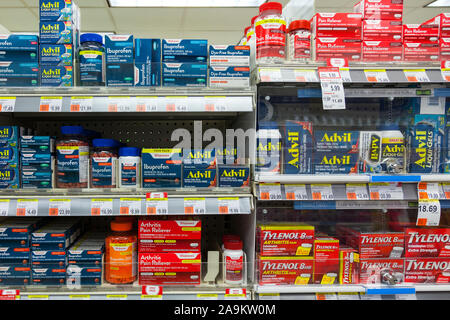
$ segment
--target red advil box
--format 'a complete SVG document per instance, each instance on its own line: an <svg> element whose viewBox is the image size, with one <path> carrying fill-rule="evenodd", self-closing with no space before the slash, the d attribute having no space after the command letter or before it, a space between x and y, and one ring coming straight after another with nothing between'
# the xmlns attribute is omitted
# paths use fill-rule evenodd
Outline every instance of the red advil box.
<svg viewBox="0 0 450 320"><path fill-rule="evenodd" d="M403 57L403 46L402 42L384 41L363 41L362 52L364 61L401 61Z"/></svg>
<svg viewBox="0 0 450 320"><path fill-rule="evenodd" d="M405 61L438 61L440 57L440 50L438 42L434 45L429 44L421 42L416 42L404 41L404 47L403 45L404 50L403 57Z"/></svg>
<svg viewBox="0 0 450 320"><path fill-rule="evenodd" d="M405 282L410 283L450 283L450 258L405 258Z"/></svg>
<svg viewBox="0 0 450 320"><path fill-rule="evenodd" d="M384 275L388 274L399 281L397 283L403 282L404 274L404 258L397 259L385 258L372 258L368 259L360 259L360 284L369 284L384 283Z"/></svg>
<svg viewBox="0 0 450 320"><path fill-rule="evenodd" d="M443 257L450 258L450 228L407 228L405 231L405 257Z"/></svg>
<svg viewBox="0 0 450 320"><path fill-rule="evenodd" d="M300 224L298 225L275 225L262 225L257 228L257 242L259 253L263 256L313 256L314 226Z"/></svg>
<svg viewBox="0 0 450 320"><path fill-rule="evenodd" d="M403 13L403 0L362 0L353 6L353 12L357 12L362 13L365 20L397 20L402 21Z"/></svg>
<svg viewBox="0 0 450 320"><path fill-rule="evenodd" d="M315 59L321 61L327 60L331 58L344 58L350 61L357 61L361 60L362 44L360 40L345 39L334 37L321 38L319 37L314 39L312 48Z"/></svg>
<svg viewBox="0 0 450 320"><path fill-rule="evenodd" d="M358 13L317 13L312 19L312 31L314 37L337 37L349 39L361 39L362 15Z"/></svg>
<svg viewBox="0 0 450 320"><path fill-rule="evenodd" d="M201 253L140 253L138 258L139 268L139 285L200 285L201 265Z"/></svg>
<svg viewBox="0 0 450 320"><path fill-rule="evenodd" d="M304 285L311 284L314 271L314 261L313 257L258 257L259 265L259 285Z"/></svg>
<svg viewBox="0 0 450 320"><path fill-rule="evenodd" d="M315 265L313 277L313 283L320 284L329 285L338 283L339 267L339 240L334 238L325 237L321 237L314 240L314 253Z"/></svg>
<svg viewBox="0 0 450 320"><path fill-rule="evenodd" d="M374 41L402 41L403 30L402 25L400 21L390 20L364 20L362 26L363 40Z"/></svg>

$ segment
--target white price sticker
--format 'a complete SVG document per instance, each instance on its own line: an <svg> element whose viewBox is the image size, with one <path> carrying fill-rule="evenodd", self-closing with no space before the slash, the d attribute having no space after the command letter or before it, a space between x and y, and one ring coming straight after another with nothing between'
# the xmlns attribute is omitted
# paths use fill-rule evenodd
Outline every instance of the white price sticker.
<svg viewBox="0 0 450 320"><path fill-rule="evenodd" d="M128 96L116 96L112 97L108 97L108 112L132 112L136 111L134 100L134 99Z"/></svg>
<svg viewBox="0 0 450 320"><path fill-rule="evenodd" d="M111 295L106 295L106 298L110 300L127 300L128 296L129 295L123 294L109 294Z"/></svg>
<svg viewBox="0 0 450 320"><path fill-rule="evenodd" d="M219 213L222 214L235 214L240 213L240 202L238 197L234 197L232 198L218 198L218 205Z"/></svg>
<svg viewBox="0 0 450 320"><path fill-rule="evenodd" d="M419 200L418 207L418 213L416 225L419 226L439 226L441 211L440 200Z"/></svg>
<svg viewBox="0 0 450 320"><path fill-rule="evenodd" d="M315 70L299 69L294 69L294 73L295 81L298 82L319 82L316 71Z"/></svg>
<svg viewBox="0 0 450 320"><path fill-rule="evenodd" d="M120 214L123 215L140 215L141 213L141 199L137 198L120 198Z"/></svg>
<svg viewBox="0 0 450 320"><path fill-rule="evenodd" d="M312 199L315 200L334 200L334 197L331 184L311 184Z"/></svg>
<svg viewBox="0 0 450 320"><path fill-rule="evenodd" d="M226 289L224 298L226 299L224 300L246 300L246 290L244 287L243 289L239 288L233 288L229 289Z"/></svg>
<svg viewBox="0 0 450 320"><path fill-rule="evenodd" d="M8 216L9 214L9 208L10 200L8 199L0 199L0 217L3 216Z"/></svg>
<svg viewBox="0 0 450 320"><path fill-rule="evenodd" d="M71 214L71 200L69 199L50 199L49 202L49 216L70 216Z"/></svg>
<svg viewBox="0 0 450 320"><path fill-rule="evenodd" d="M285 186L284 184L285 191L285 195L287 200L308 200L308 195L306 189L306 185L304 184L286 184Z"/></svg>
<svg viewBox="0 0 450 320"><path fill-rule="evenodd" d="M280 183L261 183L259 186L260 199L263 200L283 200L282 192L281 191L281 187Z"/></svg>
<svg viewBox="0 0 450 320"><path fill-rule="evenodd" d="M76 294L74 295L69 295L70 299L75 300L90 300L90 295L82 294Z"/></svg>
<svg viewBox="0 0 450 320"><path fill-rule="evenodd" d="M370 199L373 200L403 200L404 198L402 184L397 182L393 182L389 183L369 183Z"/></svg>
<svg viewBox="0 0 450 320"><path fill-rule="evenodd" d="M408 82L430 82L430 80L426 73L426 70L424 69L416 69L412 70L404 70L404 73L406 78Z"/></svg>
<svg viewBox="0 0 450 320"><path fill-rule="evenodd" d="M420 114L433 114L444 115L445 111L446 97L440 97L428 96L426 97L421 97L420 100Z"/></svg>
<svg viewBox="0 0 450 320"><path fill-rule="evenodd" d="M227 98L224 96L211 96L209 97L204 97L204 101L205 111L212 112L223 112L227 111Z"/></svg>
<svg viewBox="0 0 450 320"><path fill-rule="evenodd" d="M166 111L171 112L184 112L188 111L189 100L187 96L177 96L169 97L170 96L166 97Z"/></svg>
<svg viewBox="0 0 450 320"><path fill-rule="evenodd" d="M350 200L369 200L369 195L366 184L346 184L346 189L347 199Z"/></svg>
<svg viewBox="0 0 450 320"><path fill-rule="evenodd" d="M385 69L379 69L375 70L364 70L365 75L368 82L372 82L376 83L381 82L390 82L389 78Z"/></svg>
<svg viewBox="0 0 450 320"><path fill-rule="evenodd" d="M169 213L168 208L168 198L167 193L151 193L147 195L146 202L146 211L147 215L162 215L167 214Z"/></svg>
<svg viewBox="0 0 450 320"><path fill-rule="evenodd" d="M281 69L277 68L259 68L259 73L260 81L263 82L279 82L283 80L283 78L281 73Z"/></svg>
<svg viewBox="0 0 450 320"><path fill-rule="evenodd" d="M15 109L16 97L0 97L0 112L14 112Z"/></svg>
<svg viewBox="0 0 450 320"><path fill-rule="evenodd" d="M93 216L97 216L112 215L113 213L113 199L92 199L91 202L91 215Z"/></svg>
<svg viewBox="0 0 450 320"><path fill-rule="evenodd" d="M136 111L139 112L154 112L158 111L159 99L158 97L150 96L146 97L142 96L143 97L136 97Z"/></svg>
<svg viewBox="0 0 450 320"><path fill-rule="evenodd" d="M430 199L437 199L437 200L446 198L442 187L443 186L438 183L431 183L422 182L418 183L418 196L419 200Z"/></svg>
<svg viewBox="0 0 450 320"><path fill-rule="evenodd" d="M38 199L18 199L17 201L16 216L37 216L38 212Z"/></svg>
<svg viewBox="0 0 450 320"><path fill-rule="evenodd" d="M352 82L351 75L350 77L350 72L349 68L339 68L340 73L342 81L345 82Z"/></svg>
<svg viewBox="0 0 450 320"><path fill-rule="evenodd" d="M143 286L142 288L142 292L141 299L146 300L162 300L163 298L163 287L159 286Z"/></svg>
<svg viewBox="0 0 450 320"><path fill-rule="evenodd" d="M205 198L184 198L184 213L187 214L205 214L206 212L206 203Z"/></svg>
<svg viewBox="0 0 450 320"><path fill-rule="evenodd" d="M60 112L62 111L62 107L63 97L41 97L40 101L39 112Z"/></svg>
<svg viewBox="0 0 450 320"><path fill-rule="evenodd" d="M71 97L70 110L70 112L92 112L93 106L93 97Z"/></svg>
<svg viewBox="0 0 450 320"><path fill-rule="evenodd" d="M346 108L345 101L345 97L343 84L341 76L338 68L334 67L322 68L324 67L319 67L319 76L322 90L322 94L323 110L337 110Z"/></svg>

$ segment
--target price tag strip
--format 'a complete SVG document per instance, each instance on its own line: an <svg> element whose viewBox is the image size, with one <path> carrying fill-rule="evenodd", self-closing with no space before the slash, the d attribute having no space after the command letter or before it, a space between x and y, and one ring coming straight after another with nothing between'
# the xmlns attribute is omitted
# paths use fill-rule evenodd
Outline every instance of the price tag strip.
<svg viewBox="0 0 450 320"><path fill-rule="evenodd" d="M69 298L73 300L90 300L90 295L84 295L76 294L74 295L70 295Z"/></svg>
<svg viewBox="0 0 450 320"><path fill-rule="evenodd" d="M227 97L225 96L207 96L209 97L204 97L204 105L205 111L210 112L223 112L227 111Z"/></svg>
<svg viewBox="0 0 450 320"><path fill-rule="evenodd" d="M205 214L206 212L206 203L205 198L184 198L184 213L187 214Z"/></svg>
<svg viewBox="0 0 450 320"><path fill-rule="evenodd" d="M370 199L373 200L403 200L404 198L402 184L397 182L390 183L369 183Z"/></svg>
<svg viewBox="0 0 450 320"><path fill-rule="evenodd" d="M71 200L69 199L50 199L49 202L49 216L70 216L71 214Z"/></svg>
<svg viewBox="0 0 450 320"><path fill-rule="evenodd" d="M91 215L96 216L105 216L112 215L113 213L113 199L92 199L91 202Z"/></svg>
<svg viewBox="0 0 450 320"><path fill-rule="evenodd" d="M120 295L122 294L109 294L111 295L106 295L106 298L112 300L127 300L128 296L126 294Z"/></svg>
<svg viewBox="0 0 450 320"><path fill-rule="evenodd" d="M3 216L8 216L9 214L9 210L10 200L8 199L0 199L0 217Z"/></svg>
<svg viewBox="0 0 450 320"><path fill-rule="evenodd" d="M263 82L279 82L283 81L283 78L281 73L281 69L277 68L259 68L258 72L259 72L260 81Z"/></svg>
<svg viewBox="0 0 450 320"><path fill-rule="evenodd" d="M441 210L440 201L433 199L425 199L419 200L418 207L418 214L416 224L418 226L439 226L440 219L441 215Z"/></svg>
<svg viewBox="0 0 450 320"><path fill-rule="evenodd" d="M346 108L345 101L345 97L343 84L341 76L338 67L319 67L318 69L322 92L323 110L338 110Z"/></svg>
<svg viewBox="0 0 450 320"><path fill-rule="evenodd" d="M142 292L141 299L150 300L162 300L163 298L163 287L159 286L143 286L142 288Z"/></svg>
<svg viewBox="0 0 450 320"><path fill-rule="evenodd" d="M159 106L160 101L158 97L154 96L139 96L137 97L136 98L136 111L139 112L155 112L159 111L158 105Z"/></svg>
<svg viewBox="0 0 450 320"><path fill-rule="evenodd" d="M424 69L416 69L414 70L404 70L404 72L405 76L409 83L410 82L430 82L430 80L426 73L426 70Z"/></svg>
<svg viewBox="0 0 450 320"><path fill-rule="evenodd" d="M169 213L168 208L168 198L167 193L149 193L148 195L147 193L146 204L146 213L149 215L164 215Z"/></svg>
<svg viewBox="0 0 450 320"><path fill-rule="evenodd" d="M60 112L62 111L62 107L63 97L41 97L40 101L39 112Z"/></svg>
<svg viewBox="0 0 450 320"><path fill-rule="evenodd" d="M85 96L87 97L71 97L70 110L70 112L92 112L93 108L93 97L89 97Z"/></svg>
<svg viewBox="0 0 450 320"><path fill-rule="evenodd" d="M343 82L352 82L351 75L350 77L350 72L349 68L339 68L339 69L341 76Z"/></svg>
<svg viewBox="0 0 450 320"><path fill-rule="evenodd" d="M289 200L308 200L308 195L306 189L306 185L304 184L287 184L285 185L284 186L286 199Z"/></svg>
<svg viewBox="0 0 450 320"><path fill-rule="evenodd" d="M18 199L17 201L16 216L37 216L38 212L38 199Z"/></svg>
<svg viewBox="0 0 450 320"><path fill-rule="evenodd" d="M220 214L236 214L240 213L240 202L238 197L234 197L230 198L218 198L218 209Z"/></svg>
<svg viewBox="0 0 450 320"><path fill-rule="evenodd" d="M218 294L197 294L197 300L218 300Z"/></svg>
<svg viewBox="0 0 450 320"><path fill-rule="evenodd" d="M381 82L379 83L386 82L390 82L390 80L385 69L379 69L375 70L364 70L365 75L368 82L374 82L376 83Z"/></svg>
<svg viewBox="0 0 450 320"><path fill-rule="evenodd" d="M171 112L187 112L189 107L189 100L187 96L168 96L164 98L166 99L165 107L166 105L166 111Z"/></svg>
<svg viewBox="0 0 450 320"><path fill-rule="evenodd" d="M441 62L441 73L442 77L446 82L450 82L450 61L448 60Z"/></svg>
<svg viewBox="0 0 450 320"><path fill-rule="evenodd" d="M431 183L421 182L419 183L418 184L418 198L419 200L430 199L446 199L446 197L444 193L442 185L438 183Z"/></svg>
<svg viewBox="0 0 450 320"><path fill-rule="evenodd" d="M301 69L294 69L294 77L296 82L319 82L319 80L317 74L315 70Z"/></svg>
<svg viewBox="0 0 450 320"><path fill-rule="evenodd" d="M259 300L280 300L280 293L259 293L258 296L259 296Z"/></svg>
<svg viewBox="0 0 450 320"><path fill-rule="evenodd" d="M346 189L347 199L350 200L369 200L369 195L366 184L346 184Z"/></svg>
<svg viewBox="0 0 450 320"><path fill-rule="evenodd" d="M316 300L338 300L337 294L335 293L316 293Z"/></svg>
<svg viewBox="0 0 450 320"><path fill-rule="evenodd" d="M225 292L225 297L224 295L225 300L246 300L247 298L246 289L244 288L242 289L234 288L232 289L226 289Z"/></svg>
<svg viewBox="0 0 450 320"><path fill-rule="evenodd" d="M15 109L16 97L0 97L0 112L14 112Z"/></svg>
<svg viewBox="0 0 450 320"><path fill-rule="evenodd" d="M140 215L141 213L141 199L137 198L120 198L120 214L123 215Z"/></svg>
<svg viewBox="0 0 450 320"><path fill-rule="evenodd" d="M315 200L334 200L334 197L331 184L311 184L312 199Z"/></svg>
<svg viewBox="0 0 450 320"><path fill-rule="evenodd" d="M281 191L281 187L280 183L261 183L259 186L260 199L263 200L283 200L282 192Z"/></svg>
<svg viewBox="0 0 450 320"><path fill-rule="evenodd" d="M135 99L131 97L127 96L114 96L112 97L108 97L108 112L132 112L136 111L135 103Z"/></svg>

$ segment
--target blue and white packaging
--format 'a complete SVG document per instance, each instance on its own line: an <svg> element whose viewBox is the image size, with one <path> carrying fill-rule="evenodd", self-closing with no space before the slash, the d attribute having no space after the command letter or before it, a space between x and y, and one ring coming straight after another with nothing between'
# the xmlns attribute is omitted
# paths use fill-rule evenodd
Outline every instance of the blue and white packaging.
<svg viewBox="0 0 450 320"><path fill-rule="evenodd" d="M53 160L53 155L49 153L40 153L32 152L34 153L23 152L22 150L20 157L22 166L34 165L41 164L51 164Z"/></svg>
<svg viewBox="0 0 450 320"><path fill-rule="evenodd" d="M20 181L19 168L17 167L8 167L10 166L0 169L0 189L18 189L20 185Z"/></svg>
<svg viewBox="0 0 450 320"><path fill-rule="evenodd" d="M207 40L195 39L162 39L162 62L201 62L206 63L208 55L208 44Z"/></svg>
<svg viewBox="0 0 450 320"><path fill-rule="evenodd" d="M39 39L37 35L7 34L0 34L0 51L10 52L11 51L17 51L18 53L23 52L32 52L38 54L39 50Z"/></svg>
<svg viewBox="0 0 450 320"><path fill-rule="evenodd" d="M8 51L0 50L0 61L12 61L17 62L34 63L38 63L39 61L39 57L37 53L33 51Z"/></svg>
<svg viewBox="0 0 450 320"><path fill-rule="evenodd" d="M39 49L39 60L41 65L60 66L73 66L73 59L74 55L73 50L73 44L48 45L42 44Z"/></svg>
<svg viewBox="0 0 450 320"><path fill-rule="evenodd" d="M3 146L18 146L19 144L19 137L23 134L25 130L23 127L13 126L0 126L0 145Z"/></svg>
<svg viewBox="0 0 450 320"><path fill-rule="evenodd" d="M142 170L143 188L180 188L182 179L182 153L181 149L148 149L144 148L142 151Z"/></svg>
<svg viewBox="0 0 450 320"><path fill-rule="evenodd" d="M5 61L0 61L0 78L28 78L26 77L34 78L39 76L39 67L38 63L17 62Z"/></svg>
<svg viewBox="0 0 450 320"><path fill-rule="evenodd" d="M210 66L209 73L209 83L210 87L223 87L227 88L232 87L239 87L246 88L250 86L250 68L242 66Z"/></svg>
<svg viewBox="0 0 450 320"><path fill-rule="evenodd" d="M21 260L29 260L30 258L30 248L14 247L0 247L0 264L2 261L14 259Z"/></svg>
<svg viewBox="0 0 450 320"><path fill-rule="evenodd" d="M218 165L218 187L223 188L242 188L250 186L250 170L249 166L241 165Z"/></svg>
<svg viewBox="0 0 450 320"><path fill-rule="evenodd" d="M31 261L33 266L40 266L47 265L45 266L64 267L67 265L67 255L66 250L48 250L32 249L31 252Z"/></svg>
<svg viewBox="0 0 450 320"><path fill-rule="evenodd" d="M35 87L39 86L39 72L36 72L36 74L32 76L22 77L16 77L0 76L0 87Z"/></svg>
<svg viewBox="0 0 450 320"><path fill-rule="evenodd" d="M146 63L135 62L134 67L134 86L139 87L144 87L161 86L161 63L156 62Z"/></svg>
<svg viewBox="0 0 450 320"><path fill-rule="evenodd" d="M179 87L177 86L198 87L205 87L207 84L207 63L162 63L162 80L163 86L172 86Z"/></svg>
<svg viewBox="0 0 450 320"><path fill-rule="evenodd" d="M17 244L22 247L28 247L31 235L31 234L40 224L41 219L37 218L33 220L26 219L25 217L23 221L16 219L8 218L0 223L0 246L11 246L11 243Z"/></svg>
<svg viewBox="0 0 450 320"><path fill-rule="evenodd" d="M40 44L78 44L77 38L77 34L76 26L70 21L40 21Z"/></svg>
<svg viewBox="0 0 450 320"><path fill-rule="evenodd" d="M72 87L73 85L74 74L73 73L73 66L57 66L41 65L40 70L40 85L43 87Z"/></svg>
<svg viewBox="0 0 450 320"><path fill-rule="evenodd" d="M11 147L7 146L9 147L0 147L0 167L10 166L11 167L18 167L19 163L19 151L17 147Z"/></svg>
<svg viewBox="0 0 450 320"><path fill-rule="evenodd" d="M232 45L209 45L209 62L210 66L250 66L250 46L242 45L238 46Z"/></svg>
<svg viewBox="0 0 450 320"><path fill-rule="evenodd" d="M106 61L106 86L134 86L134 43L132 35L105 35L105 45L106 51L105 55Z"/></svg>
<svg viewBox="0 0 450 320"><path fill-rule="evenodd" d="M75 3L71 0L39 0L39 17L40 21L73 21L79 13L77 13L78 8Z"/></svg>
<svg viewBox="0 0 450 320"><path fill-rule="evenodd" d="M196 165L192 165L185 164L183 167L183 188L213 188L217 186L216 168L211 168L203 167L203 168Z"/></svg>
<svg viewBox="0 0 450 320"><path fill-rule="evenodd" d="M135 45L134 58L135 62L146 63L161 62L161 39L151 39L135 38Z"/></svg>
<svg viewBox="0 0 450 320"><path fill-rule="evenodd" d="M0 279L8 279L25 278L29 278L31 275L31 269L28 267L17 266L11 265L13 266L0 266ZM0 285L2 284L0 280Z"/></svg>
<svg viewBox="0 0 450 320"><path fill-rule="evenodd" d="M45 154L49 153L54 154L55 150L55 141L54 137L48 136L28 136L22 135L20 138L20 146L21 152L29 152L41 154Z"/></svg>
<svg viewBox="0 0 450 320"><path fill-rule="evenodd" d="M255 172L270 172L274 174L279 174L281 171L281 155L282 151L281 144L281 135L276 122L271 122L267 123L261 123L258 129L256 142L257 140L256 152L257 150L255 165Z"/></svg>
<svg viewBox="0 0 450 320"><path fill-rule="evenodd" d="M313 173L312 157L313 155L313 126L311 122L286 121L283 127L281 127L284 154L283 161L283 174L309 174Z"/></svg>
<svg viewBox="0 0 450 320"><path fill-rule="evenodd" d="M189 165L204 169L212 169L216 168L217 161L216 154L216 149L203 149L199 150L195 149L184 149L183 152L183 165Z"/></svg>

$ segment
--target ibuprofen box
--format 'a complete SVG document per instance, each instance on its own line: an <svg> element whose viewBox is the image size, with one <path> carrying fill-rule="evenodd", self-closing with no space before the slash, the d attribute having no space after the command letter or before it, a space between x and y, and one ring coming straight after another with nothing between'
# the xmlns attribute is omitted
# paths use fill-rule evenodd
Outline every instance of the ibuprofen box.
<svg viewBox="0 0 450 320"><path fill-rule="evenodd" d="M339 271L339 284L352 284L359 283L359 255L358 251L352 248L348 247L343 247L341 246L339 250L339 262L340 266Z"/></svg>
<svg viewBox="0 0 450 320"><path fill-rule="evenodd" d="M242 188L249 187L250 183L250 167L245 165L218 165L218 186L225 188Z"/></svg>
<svg viewBox="0 0 450 320"><path fill-rule="evenodd" d="M313 130L311 122L287 121L282 128L282 138L284 142L284 148L283 173L288 174L307 174L313 172L312 164L313 142Z"/></svg>
<svg viewBox="0 0 450 320"><path fill-rule="evenodd" d="M338 284L338 278L340 268L339 263L339 240L334 238L324 237L319 237L314 240L314 256L315 262L314 266L313 283L327 285Z"/></svg>
<svg viewBox="0 0 450 320"><path fill-rule="evenodd" d="M11 261L12 259L17 260L29 260L30 258L30 248L14 247L0 247L0 263L7 261L5 260Z"/></svg>
<svg viewBox="0 0 450 320"><path fill-rule="evenodd" d="M9 51L26 52L30 51L37 55L39 46L39 40L38 36L34 35L10 34L0 34L0 51L11 52Z"/></svg>
<svg viewBox="0 0 450 320"><path fill-rule="evenodd" d="M443 257L450 258L450 228L405 228L405 257Z"/></svg>
<svg viewBox="0 0 450 320"><path fill-rule="evenodd" d="M134 46L133 35L105 35L106 60L106 86L134 86Z"/></svg>
<svg viewBox="0 0 450 320"><path fill-rule="evenodd" d="M397 20L402 21L403 13L403 0L362 0L354 6L353 11L356 12L362 13L364 20Z"/></svg>
<svg viewBox="0 0 450 320"><path fill-rule="evenodd" d="M362 14L358 13L317 13L312 19L312 25L311 29L315 37L336 37L348 39L354 39L361 40L362 20Z"/></svg>
<svg viewBox="0 0 450 320"><path fill-rule="evenodd" d="M218 45L209 45L209 62L210 66L250 66L250 46Z"/></svg>
<svg viewBox="0 0 450 320"><path fill-rule="evenodd" d="M261 256L308 256L313 255L314 229L314 226L303 224L274 224L272 225L260 225L257 230L257 235L259 252Z"/></svg>
<svg viewBox="0 0 450 320"><path fill-rule="evenodd" d="M6 219L0 223L0 246L6 246L17 245L23 247L28 247L30 243L31 232L34 231L39 224L39 219L29 220L19 221L21 220Z"/></svg>
<svg viewBox="0 0 450 320"><path fill-rule="evenodd" d="M360 263L360 284L376 284L384 282L382 278L384 273L388 273L394 277L399 281L397 282L403 282L404 268L404 259L382 258L369 258L365 259L361 258Z"/></svg>
<svg viewBox="0 0 450 320"><path fill-rule="evenodd" d="M55 147L54 143L55 139L50 136L20 136L20 148L21 152L32 153L38 153L45 154L54 153L55 151L54 147Z"/></svg>
<svg viewBox="0 0 450 320"><path fill-rule="evenodd" d="M450 258L405 258L405 282L410 283L450 283Z"/></svg>
<svg viewBox="0 0 450 320"><path fill-rule="evenodd" d="M0 77L25 79L26 78L34 78L39 75L39 67L38 63L34 62L35 63L29 62L20 62L2 61L0 64Z"/></svg>
<svg viewBox="0 0 450 320"><path fill-rule="evenodd" d="M139 221L139 229L138 233L139 243L139 252L200 252L201 246L201 220L188 220L184 221L180 220L152 220L144 219Z"/></svg>
<svg viewBox="0 0 450 320"><path fill-rule="evenodd" d="M362 49L363 61L401 61L403 58L403 42L387 41L363 41Z"/></svg>
<svg viewBox="0 0 450 320"><path fill-rule="evenodd" d="M139 253L139 285L199 285L201 276L201 253Z"/></svg>
<svg viewBox="0 0 450 320"><path fill-rule="evenodd" d="M39 56L36 52L32 51L6 51L0 50L0 61L12 61L17 62L34 63L38 63L39 61Z"/></svg>
<svg viewBox="0 0 450 320"><path fill-rule="evenodd" d="M210 87L250 87L250 68L242 66L211 66L209 70L209 81Z"/></svg>
<svg viewBox="0 0 450 320"><path fill-rule="evenodd" d="M188 39L162 39L162 62L201 62L206 63L208 55L208 40Z"/></svg>
<svg viewBox="0 0 450 320"><path fill-rule="evenodd" d="M314 271L314 261L313 257L264 257L258 257L259 265L259 285L304 285L311 284Z"/></svg>
<svg viewBox="0 0 450 320"><path fill-rule="evenodd" d="M67 265L67 254L66 250L39 250L33 249L31 252L31 264L33 268L38 268L42 267L49 268L65 268Z"/></svg>
<svg viewBox="0 0 450 320"><path fill-rule="evenodd" d="M315 59L320 61L324 61L331 58L344 58L350 61L357 61L361 60L361 56L362 46L361 40L353 39L347 39L336 37L318 37L313 40L312 48Z"/></svg>
<svg viewBox="0 0 450 320"><path fill-rule="evenodd" d="M438 41L432 45L422 42L411 42L404 39L404 51L403 56L405 61L439 61L440 56L439 43Z"/></svg>
<svg viewBox="0 0 450 320"><path fill-rule="evenodd" d="M60 45L41 45L39 49L39 60L41 65L62 66L73 66L73 44L62 44Z"/></svg>
<svg viewBox="0 0 450 320"><path fill-rule="evenodd" d="M389 41L402 42L403 30L402 26L401 21L393 20L363 20L362 27L362 32L363 36L362 40L373 41Z"/></svg>
<svg viewBox="0 0 450 320"><path fill-rule="evenodd" d="M182 175L182 153L181 149L148 149L144 148L142 151L142 170L143 188L176 188L181 187Z"/></svg>

